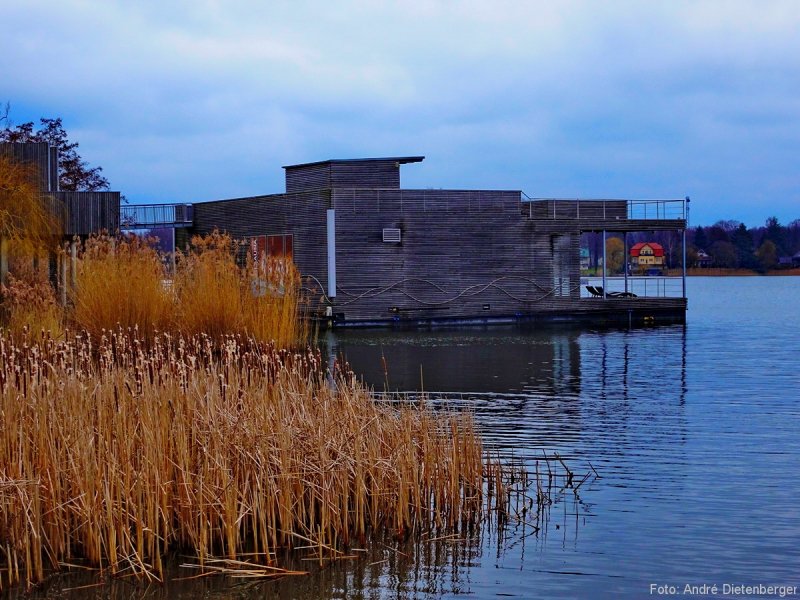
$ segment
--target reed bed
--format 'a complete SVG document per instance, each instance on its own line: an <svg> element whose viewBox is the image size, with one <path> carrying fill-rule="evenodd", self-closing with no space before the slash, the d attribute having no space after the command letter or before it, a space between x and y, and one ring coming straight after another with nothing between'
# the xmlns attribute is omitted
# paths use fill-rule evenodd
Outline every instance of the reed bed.
<svg viewBox="0 0 800 600"><path fill-rule="evenodd" d="M178 315L171 328L186 335L205 334L216 338L233 333L241 333L262 341L270 341L281 347L290 347L305 340L308 334L306 321L301 319L300 276L289 258L263 257L255 261L249 254L243 266L238 266L233 249L235 245L229 236L214 232L206 237L193 237L191 250L186 254L180 254L172 286Z"/></svg>
<svg viewBox="0 0 800 600"><path fill-rule="evenodd" d="M144 239L134 236L128 238L100 237L91 238L81 245L73 285L68 286L71 304L65 316L78 328L98 337L106 330L136 326L141 336L151 337L156 331L168 330L175 318L175 304L170 291L164 284L165 274L159 254Z"/></svg>
<svg viewBox="0 0 800 600"><path fill-rule="evenodd" d="M68 277L68 306L60 306L45 274L29 268L15 268L16 274L0 292L0 317L5 328L18 336L26 329L35 338L48 331L54 337L62 336L67 327L88 332L97 340L108 330L135 328L142 339L148 342L160 332L186 335L206 334L218 339L229 334L239 334L283 347L304 345L309 335L307 321L302 318L303 302L299 275L290 259L263 257L256 262L250 257L240 265L236 258L236 245L229 236L214 232L206 237L194 236L189 252L177 254L174 272L170 272L171 261L154 249L149 240L134 236L97 236L80 243L73 270Z"/></svg>
<svg viewBox="0 0 800 600"><path fill-rule="evenodd" d="M26 332L29 338L41 339L45 336L60 337L64 334L64 317L62 308L57 304L55 293L42 271L26 266L16 268L16 275L8 273L7 284L0 286L0 318L7 329L18 334Z"/></svg>
<svg viewBox="0 0 800 600"><path fill-rule="evenodd" d="M50 571L78 561L117 575L132 574L156 580L163 578L165 555L174 549L194 556L199 567L213 573L236 564L260 576L290 574L274 563L278 548L305 548L323 560L340 557L376 530L398 536L438 529L456 530L480 516L484 497L484 453L470 414L430 410L415 404L388 405L377 401L348 373L332 377L315 351L293 352L240 335L223 336L158 334L148 341L122 329L96 337L84 334L33 341L0 334L0 587L41 581ZM505 494L498 465L490 465L495 499Z"/></svg>

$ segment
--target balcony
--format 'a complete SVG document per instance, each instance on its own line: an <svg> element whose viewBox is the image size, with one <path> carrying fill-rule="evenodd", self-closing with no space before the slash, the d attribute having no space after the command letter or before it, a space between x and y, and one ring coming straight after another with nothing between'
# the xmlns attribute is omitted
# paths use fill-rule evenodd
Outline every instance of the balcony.
<svg viewBox="0 0 800 600"><path fill-rule="evenodd" d="M664 199L642 200L614 199L577 199L531 198L522 193L523 211L527 213L529 219L538 222L560 222L566 227L576 227L581 231L629 231L663 229L681 230L686 227L688 199Z"/></svg>

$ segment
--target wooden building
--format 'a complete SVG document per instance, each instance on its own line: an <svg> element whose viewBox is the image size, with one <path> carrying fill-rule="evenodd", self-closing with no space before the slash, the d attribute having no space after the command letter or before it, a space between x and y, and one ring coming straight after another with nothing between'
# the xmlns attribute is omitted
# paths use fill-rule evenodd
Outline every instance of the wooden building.
<svg viewBox="0 0 800 600"><path fill-rule="evenodd" d="M418 156L325 161L285 166L286 193L197 203L193 204L193 220L186 233L208 234L217 228L272 254L290 254L314 294L319 296L334 325L401 325L533 321L575 321L632 323L681 322L686 318L685 280L678 297L655 296L627 293L613 297L585 298L580 273L580 237L582 232L685 231L685 200L662 201L530 199L518 190L471 190L403 189L400 184L400 166L424 160Z"/></svg>

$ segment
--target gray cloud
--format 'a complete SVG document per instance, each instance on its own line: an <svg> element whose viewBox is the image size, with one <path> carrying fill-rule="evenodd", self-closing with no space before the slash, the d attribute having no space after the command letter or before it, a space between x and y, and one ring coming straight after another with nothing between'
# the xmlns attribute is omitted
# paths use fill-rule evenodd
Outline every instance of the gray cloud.
<svg viewBox="0 0 800 600"><path fill-rule="evenodd" d="M672 197L692 194L698 222L732 217L755 225L774 212L784 221L799 217L800 192L794 159L800 152L800 6L794 2L399 2L124 2L94 3L67 1L5 5L1 31L0 99L10 99L16 122L59 114L91 163L102 164L113 184L135 200L199 200L282 190L281 164L332 157L425 153L427 163L406 167L405 186L522 188L532 195Z"/></svg>

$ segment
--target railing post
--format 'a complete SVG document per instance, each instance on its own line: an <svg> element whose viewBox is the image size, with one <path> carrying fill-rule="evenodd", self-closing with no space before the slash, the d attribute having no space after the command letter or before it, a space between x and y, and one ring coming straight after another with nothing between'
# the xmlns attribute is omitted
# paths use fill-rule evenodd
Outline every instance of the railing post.
<svg viewBox="0 0 800 600"><path fill-rule="evenodd" d="M682 232L682 297L686 299L686 281L687 263L686 232L686 228L689 224L689 208L690 198L686 195L683 205L683 211L685 218L685 223Z"/></svg>
<svg viewBox="0 0 800 600"><path fill-rule="evenodd" d="M686 231L684 228L682 231L682 297L686 299L686 258L687 254L686 249Z"/></svg>

